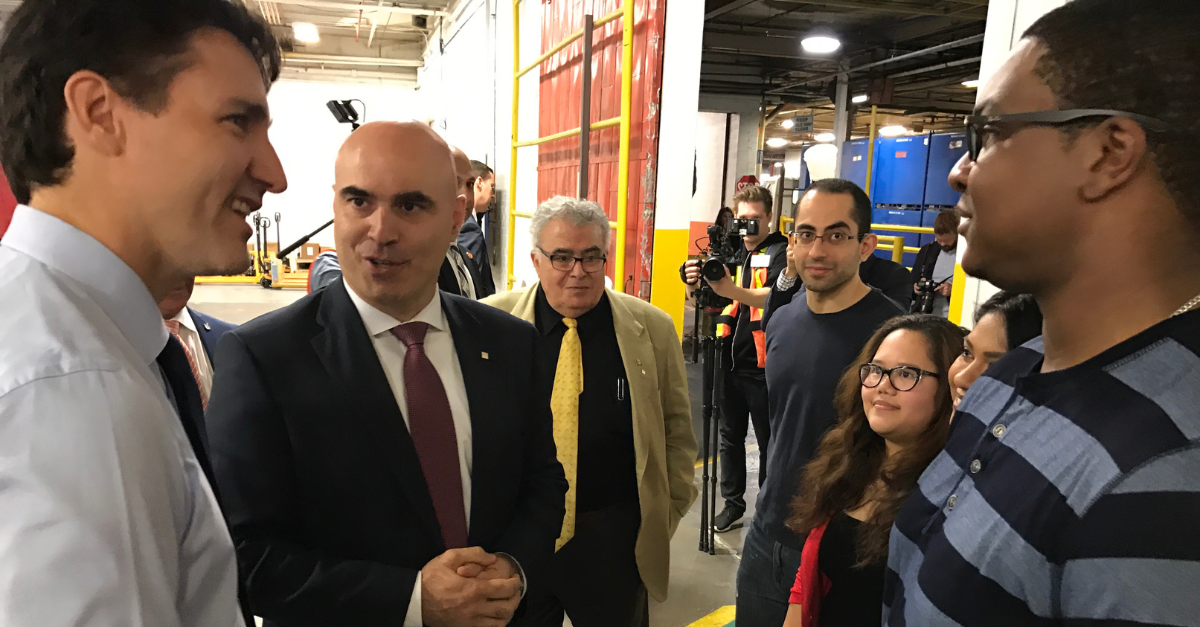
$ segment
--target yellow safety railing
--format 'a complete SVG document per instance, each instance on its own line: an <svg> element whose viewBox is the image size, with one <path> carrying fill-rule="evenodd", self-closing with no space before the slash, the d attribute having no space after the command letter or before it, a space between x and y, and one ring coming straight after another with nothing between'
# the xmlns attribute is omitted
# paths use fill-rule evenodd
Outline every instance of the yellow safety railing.
<svg viewBox="0 0 1200 627"><path fill-rule="evenodd" d="M625 254L629 175L631 110L632 106L632 64L634 13L633 0L626 0L621 8L593 21L593 29L623 18L621 106L620 117L592 123L588 132L620 126L617 220L609 223L616 231L614 289L624 292ZM509 187L507 275L507 288L511 289L515 280L514 270L516 218L529 218L533 214L516 211L516 189L518 149L581 135L582 127L527 141L518 140L520 78L584 35L583 29L574 32L525 67L520 66L520 0L513 0L513 82L511 161Z"/></svg>

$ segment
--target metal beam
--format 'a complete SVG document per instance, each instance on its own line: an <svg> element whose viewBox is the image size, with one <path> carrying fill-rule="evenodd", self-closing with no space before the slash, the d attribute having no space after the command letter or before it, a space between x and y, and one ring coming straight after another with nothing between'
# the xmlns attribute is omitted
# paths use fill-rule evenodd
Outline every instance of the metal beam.
<svg viewBox="0 0 1200 627"><path fill-rule="evenodd" d="M418 68L423 67L423 60L418 60L372 57L365 57L300 53L285 53L283 58L287 61L336 65L349 65L387 67L397 67Z"/></svg>
<svg viewBox="0 0 1200 627"><path fill-rule="evenodd" d="M393 6L374 6L353 4L345 2L339 2L331 0L270 0L276 4L304 6L316 8L343 10L349 13L362 11L366 13L373 12L440 17L450 17L450 13L446 11L421 7Z"/></svg>
<svg viewBox="0 0 1200 627"><path fill-rule="evenodd" d="M941 11L924 6L899 3L884 4L875 0L856 1L852 0L778 0L784 2L806 5L820 5L839 8L868 10L883 13L940 17L951 15L960 16L967 19L985 20L987 15L963 15L963 13L975 10L975 4L965 9L947 10Z"/></svg>
<svg viewBox="0 0 1200 627"><path fill-rule="evenodd" d="M898 78L916 75L924 73L968 65L981 63L981 57L977 56L925 67L889 75L890 78Z"/></svg>
<svg viewBox="0 0 1200 627"><path fill-rule="evenodd" d="M786 84L778 88L765 92L769 94L776 94L784 92L792 88L826 80L833 78L843 73L850 74L882 66L947 50L983 42L984 34L978 35L939 45L856 67L843 72L834 72Z"/></svg>
<svg viewBox="0 0 1200 627"><path fill-rule="evenodd" d="M720 16L733 12L750 5L758 0L732 0L723 6L705 14L705 20L713 19Z"/></svg>

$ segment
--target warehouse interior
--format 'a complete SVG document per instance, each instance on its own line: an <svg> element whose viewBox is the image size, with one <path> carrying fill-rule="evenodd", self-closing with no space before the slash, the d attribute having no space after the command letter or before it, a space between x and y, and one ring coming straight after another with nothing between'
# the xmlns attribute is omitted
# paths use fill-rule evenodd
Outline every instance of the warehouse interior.
<svg viewBox="0 0 1200 627"><path fill-rule="evenodd" d="M995 69L1023 28L1063 0L239 0L271 24L283 47L283 74L268 94L273 122L270 135L289 180L287 192L267 197L252 222L257 232L248 244L256 262L244 277L200 277L191 307L237 325L301 299L307 294L307 269L317 254L332 247L333 159L352 127L331 115L327 102L349 103L360 121L421 120L458 148L496 171L496 198L483 223L496 284L501 291L537 281L530 259L529 216L539 202L556 195L584 196L603 205L615 229L606 269L613 289L638 296L672 315L690 361L695 311L677 270L684 261L699 254L706 229L742 186L754 180L772 189L778 209L772 228L784 230L804 189L816 178L845 177L866 188L875 206L874 229L883 237L877 254L912 267L917 249L933 239L932 218L959 201L945 179L965 150L964 118L975 108L977 86ZM671 542L671 596L663 603L651 601L651 625L666 627L723 627L734 624L735 580L743 530L717 534L714 546L702 551L699 499ZM970 327L971 313L995 288L964 276L955 286L950 319ZM752 436L748 446L748 521L753 513L759 452ZM700 365L689 364L694 426L701 440ZM0 185L0 234L16 204L5 183ZM0 22L21 4L16 0L0 0ZM705 480L697 460L697 486Z"/></svg>

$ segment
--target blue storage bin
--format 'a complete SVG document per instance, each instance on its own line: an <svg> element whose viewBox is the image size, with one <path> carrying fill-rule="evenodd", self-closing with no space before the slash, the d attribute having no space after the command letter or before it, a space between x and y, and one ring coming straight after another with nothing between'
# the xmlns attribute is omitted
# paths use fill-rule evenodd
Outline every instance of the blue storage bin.
<svg viewBox="0 0 1200 627"><path fill-rule="evenodd" d="M867 178L867 168L869 140L864 139L845 142L841 156L842 178L853 182L865 190Z"/></svg>
<svg viewBox="0 0 1200 627"><path fill-rule="evenodd" d="M965 133L935 134L930 139L930 146L925 187L924 206L955 206L958 202L961 195L949 186L947 179L954 166L967 151Z"/></svg>
<svg viewBox="0 0 1200 627"><path fill-rule="evenodd" d="M872 188L872 201L877 204L911 206L915 208L925 205L925 192L927 169L930 151L929 141L930 135L909 137L883 138L878 140L875 159L876 163Z"/></svg>
<svg viewBox="0 0 1200 627"><path fill-rule="evenodd" d="M923 211L877 206L873 212L873 225L898 225L914 227L922 226ZM874 231L877 235L896 236L904 236L906 247L919 247L920 237L917 233L894 231L890 231L885 228L878 228ZM916 253L905 253L903 262L906 267L912 267L915 263ZM890 260L892 256L892 250L876 250L876 256Z"/></svg>

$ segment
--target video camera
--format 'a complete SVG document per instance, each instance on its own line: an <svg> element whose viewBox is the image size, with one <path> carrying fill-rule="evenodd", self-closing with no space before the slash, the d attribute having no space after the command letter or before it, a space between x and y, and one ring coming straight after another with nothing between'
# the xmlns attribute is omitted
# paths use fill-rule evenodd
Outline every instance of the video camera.
<svg viewBox="0 0 1200 627"><path fill-rule="evenodd" d="M757 235L759 231L759 221L752 219L736 219L729 222L728 228L723 230L719 225L710 225L707 230L709 242L708 248L705 252L708 258L703 264L701 270L702 277L711 282L720 281L725 275L725 268L735 266L734 258L742 246L742 238L748 235Z"/></svg>

